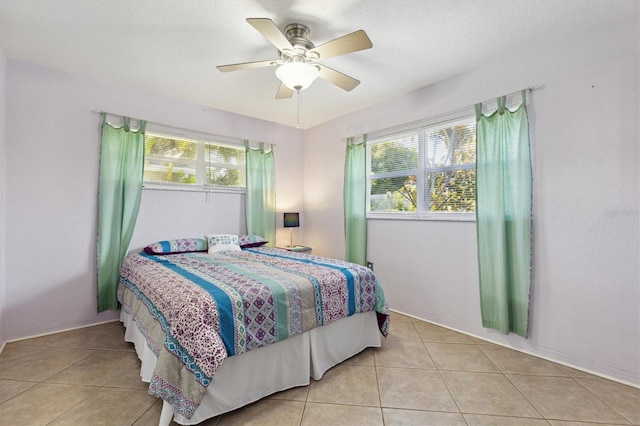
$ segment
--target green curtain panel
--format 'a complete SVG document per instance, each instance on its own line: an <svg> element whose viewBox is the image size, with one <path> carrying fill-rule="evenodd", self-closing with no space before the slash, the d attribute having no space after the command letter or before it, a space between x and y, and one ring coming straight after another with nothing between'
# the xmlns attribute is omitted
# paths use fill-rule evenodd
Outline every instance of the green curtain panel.
<svg viewBox="0 0 640 426"><path fill-rule="evenodd" d="M366 264L367 227L366 216L366 195L367 191L366 172L366 135L363 135L362 141L356 144L354 136L347 139L344 180L344 217L345 239L345 260L362 265Z"/></svg>
<svg viewBox="0 0 640 426"><path fill-rule="evenodd" d="M131 129L130 118L125 117L123 127L116 127L106 121L106 115L103 113L100 165L98 212L98 311L119 309L116 292L119 280L119 273L122 261L128 249L133 233L140 205L144 166L144 135L146 122L140 121L138 130Z"/></svg>
<svg viewBox="0 0 640 426"><path fill-rule="evenodd" d="M498 98L498 109L490 115L482 115L482 104L476 104L477 129L476 152L477 241L478 251L482 321L484 327L495 329L505 333L513 332L527 338L530 283L531 279L532 219L532 175L528 121L525 94L523 90L521 105L513 112L505 107L506 97Z"/></svg>
<svg viewBox="0 0 640 426"><path fill-rule="evenodd" d="M258 148L251 147L248 141L245 141L246 155L246 188L245 209L247 233L263 236L270 242L266 245L275 246L276 233L275 188L275 168L273 148L266 151L262 142Z"/></svg>

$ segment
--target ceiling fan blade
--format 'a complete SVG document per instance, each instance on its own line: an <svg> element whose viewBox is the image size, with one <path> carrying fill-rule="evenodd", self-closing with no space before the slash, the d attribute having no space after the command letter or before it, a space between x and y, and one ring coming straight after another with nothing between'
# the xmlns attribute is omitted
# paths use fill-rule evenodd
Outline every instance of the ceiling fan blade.
<svg viewBox="0 0 640 426"><path fill-rule="evenodd" d="M291 98L293 95L294 91L283 84L285 83L281 83L277 93L276 95L276 99L284 99Z"/></svg>
<svg viewBox="0 0 640 426"><path fill-rule="evenodd" d="M351 91L360 84L360 81L340 72L326 66L321 65L316 63L315 65L319 67L320 71L318 76L330 82L347 91Z"/></svg>
<svg viewBox="0 0 640 426"><path fill-rule="evenodd" d="M262 35L280 51L282 51L286 49L293 50L291 43L287 39L272 20L267 18L247 18L246 21L262 34Z"/></svg>
<svg viewBox="0 0 640 426"><path fill-rule="evenodd" d="M220 71L225 72L236 71L241 70L257 68L272 66L278 65L278 61L269 60L267 61L262 61L242 63L236 64L223 65L215 67Z"/></svg>
<svg viewBox="0 0 640 426"><path fill-rule="evenodd" d="M341 55L367 49L371 48L373 46L371 41L367 35L363 30L359 30L352 33L333 40L311 49L311 52L316 52L321 60L324 59Z"/></svg>

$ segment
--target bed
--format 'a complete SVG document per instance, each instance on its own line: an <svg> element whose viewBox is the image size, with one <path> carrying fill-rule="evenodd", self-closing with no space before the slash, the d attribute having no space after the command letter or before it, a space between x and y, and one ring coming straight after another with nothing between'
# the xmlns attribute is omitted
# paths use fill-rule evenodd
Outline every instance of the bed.
<svg viewBox="0 0 640 426"><path fill-rule="evenodd" d="M142 364L141 379L149 383L149 393L164 400L160 424L168 425L171 420L184 425L197 424L209 418L231 411L279 391L309 384L311 379L319 380L328 369L367 348L379 346L389 327L389 313L382 290L373 272L368 268L343 261L267 247L265 241L255 236L210 235L206 238L165 241L149 246L142 252L126 255L121 268L118 298L122 305L121 320L126 327L125 340L133 342Z"/></svg>

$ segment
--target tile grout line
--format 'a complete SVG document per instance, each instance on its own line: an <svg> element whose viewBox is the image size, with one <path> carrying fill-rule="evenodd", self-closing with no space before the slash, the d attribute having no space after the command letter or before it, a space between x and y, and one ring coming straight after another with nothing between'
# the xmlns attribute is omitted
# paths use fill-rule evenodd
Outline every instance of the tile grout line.
<svg viewBox="0 0 640 426"><path fill-rule="evenodd" d="M600 401L614 412L624 419L630 424L628 425L633 425L634 423L622 413L616 409L608 403L603 399L601 398L580 382L576 377L569 376L572 380L585 390L592 395L598 400Z"/></svg>
<svg viewBox="0 0 640 426"><path fill-rule="evenodd" d="M85 397L79 400L74 404L73 404L66 409L57 416L54 419L47 423L47 425L51 425L53 423L77 406L100 390L100 386L82 385L71 385L74 386L80 386L84 388L94 388L92 392L88 393ZM47 383L41 382L41 384L45 384Z"/></svg>
<svg viewBox="0 0 640 426"><path fill-rule="evenodd" d="M477 374L491 374L493 375L498 374L507 380L516 390L532 407L540 415L540 419L544 420L548 424L549 424L548 420L543 416L535 405L527 398L522 393L509 379L504 371L496 364L493 361L477 342L473 341L470 343L477 347L480 351L491 363L497 370L497 372L479 371L453 370L442 369L434 362L437 371L441 379L467 425L469 424L464 414L469 414L495 416L510 418L514 416L507 416L499 414L468 413L461 410L458 403L441 373L441 371L450 371L462 373L467 372ZM422 341L425 345L425 349L429 352L426 342ZM520 418L524 418L529 419L529 417L515 417Z"/></svg>
<svg viewBox="0 0 640 426"><path fill-rule="evenodd" d="M549 420L540 410L518 387L511 379L507 373L503 373L503 374L506 379L520 394L540 415L542 419L543 419L549 423ZM514 374L512 375L531 376L538 377L541 375L521 374ZM548 376L551 377L559 377L557 376Z"/></svg>
<svg viewBox="0 0 640 426"><path fill-rule="evenodd" d="M382 420L382 425L385 426L385 421L384 412L382 404L381 392L378 372L378 368L376 356L376 348L374 348L372 352L372 355L374 364L374 368L376 380L376 385L378 396L378 400L381 418ZM382 347L382 342L381 340L381 346L379 347Z"/></svg>

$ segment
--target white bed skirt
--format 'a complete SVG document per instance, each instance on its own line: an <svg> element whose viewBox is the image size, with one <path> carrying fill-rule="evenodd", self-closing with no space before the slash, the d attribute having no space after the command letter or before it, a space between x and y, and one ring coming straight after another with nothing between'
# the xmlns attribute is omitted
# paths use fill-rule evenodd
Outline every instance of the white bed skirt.
<svg viewBox="0 0 640 426"><path fill-rule="evenodd" d="M318 381L328 369L369 347L378 347L382 345L375 312L372 311L351 316L325 326L319 327L277 343L227 358L215 374L201 404L190 419L174 413L171 405L164 403L160 422L161 426L170 424L171 418L178 424L191 425L199 423L207 419L236 409L274 393L295 387L309 385L311 376ZM157 358L146 344L145 337L138 329L131 315L121 310L121 320L126 327L125 340L134 343L138 356L142 362L141 377L143 381L150 382Z"/></svg>

